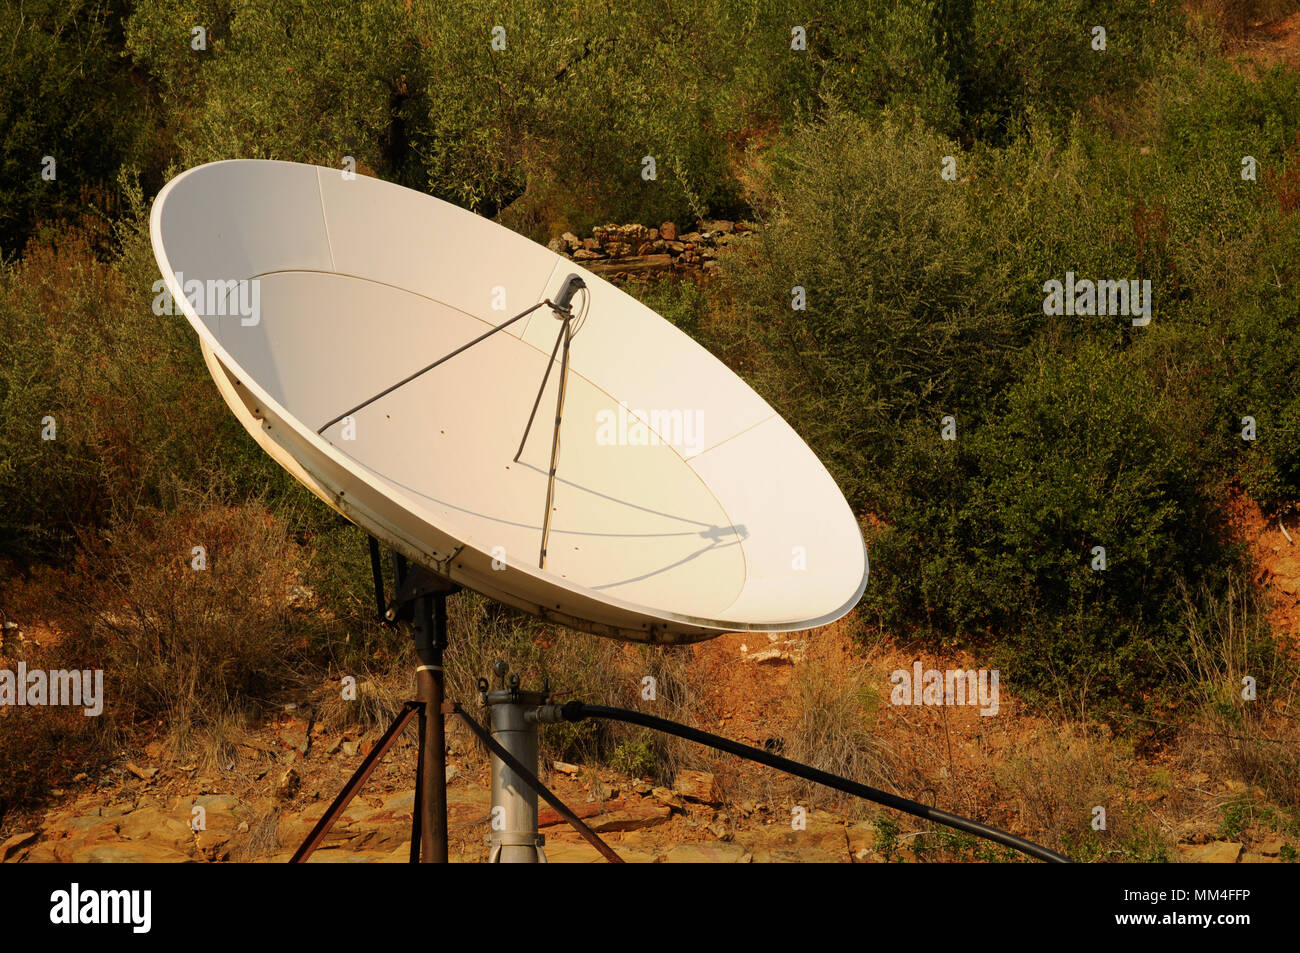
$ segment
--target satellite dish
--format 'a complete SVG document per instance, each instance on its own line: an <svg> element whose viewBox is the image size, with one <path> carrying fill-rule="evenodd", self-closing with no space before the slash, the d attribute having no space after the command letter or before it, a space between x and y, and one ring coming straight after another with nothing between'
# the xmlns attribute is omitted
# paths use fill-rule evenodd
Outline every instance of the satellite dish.
<svg viewBox="0 0 1300 953"><path fill-rule="evenodd" d="M170 296L198 332L209 371L235 416L271 456L331 507L428 571L399 571L397 600L412 624L419 700L408 702L293 856L296 863L308 859L405 724L418 716L422 740L410 859L448 861L444 714L459 716L492 752L493 813L492 861L529 863L545 859L536 808L540 794L611 861L620 858L536 777L538 724L603 716L663 730L1054 860L1067 859L1004 832L638 711L549 701L549 688L527 692L502 662L496 689L479 679L480 702L491 712L491 734L445 695L446 598L459 584L562 625L606 636L656 643L689 642L736 630L789 631L831 623L855 606L866 586L867 558L858 524L830 475L785 421L706 350L627 294L541 246L450 204L377 180L303 164L240 160L201 165L171 180L158 196L151 214L151 241Z"/></svg>
<svg viewBox="0 0 1300 953"><path fill-rule="evenodd" d="M788 631L826 624L849 612L864 591L868 561L859 526L831 476L789 425L733 373L689 337L623 291L536 243L448 203L380 180L294 162L239 160L200 165L169 181L153 205L150 237L169 292L200 336L206 364L230 409L271 456L330 506L399 553L458 584L565 626L615 638L658 643L690 642L733 630ZM559 388L565 389L553 480L554 420ZM419 371L482 336L482 340L426 372Z"/></svg>

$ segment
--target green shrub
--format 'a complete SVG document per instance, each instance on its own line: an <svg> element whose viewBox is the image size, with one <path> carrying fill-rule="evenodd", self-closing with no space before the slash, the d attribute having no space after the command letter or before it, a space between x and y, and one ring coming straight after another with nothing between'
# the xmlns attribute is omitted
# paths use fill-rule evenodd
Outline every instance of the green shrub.
<svg viewBox="0 0 1300 953"><path fill-rule="evenodd" d="M406 129L409 103L422 94L424 81L419 59L415 17L400 0L368 0L350 5L345 22L331 10L305 0L191 3L180 0L152 0L137 4L127 24L127 49L172 101L180 164L187 166L228 158L285 159L341 168L345 156L352 156L360 167L408 184L419 184L410 163ZM197 25L208 29L207 50L191 48L191 30Z"/></svg>
<svg viewBox="0 0 1300 953"><path fill-rule="evenodd" d="M839 111L818 125L806 127L773 157L762 195L767 221L762 232L723 260L761 338L789 367L784 392L768 395L825 457L852 501L878 507L884 496L881 482L901 441L905 422L961 412L990 399L1007 381L1007 351L1025 336L1025 319L996 307L998 292L980 283L985 254L966 189L939 176L941 157L959 152L955 145L915 125L903 127L888 120L875 124ZM795 287L805 290L806 310L794 310Z"/></svg>
<svg viewBox="0 0 1300 953"><path fill-rule="evenodd" d="M1150 85L1149 107L1153 115L1155 163L1146 162L1130 187L1160 198L1166 225L1162 240L1168 301L1178 307L1168 312L1174 339L1162 335L1160 345L1181 375L1202 381L1200 388L1215 407L1210 433L1224 445L1217 471L1234 475L1253 497L1273 509L1300 497L1300 298L1300 263L1294 253L1300 238L1300 76L1274 68L1251 80L1222 59L1173 57L1169 71ZM1258 178L1254 182L1242 178L1243 156L1256 159ZM1242 440L1243 417L1256 418L1257 440Z"/></svg>
<svg viewBox="0 0 1300 953"><path fill-rule="evenodd" d="M1219 521L1216 485L1203 483L1206 468L1195 408L1165 386L1133 356L1088 343L1074 353L1040 352L1014 387L999 418L944 445L935 429L914 431L905 472L920 475L897 522L880 533L873 552L873 584L866 603L885 623L934 638L953 635L980 645L1016 692L1082 709L1141 708L1164 700L1157 695L1168 674L1168 660L1186 649L1180 586L1190 580L1222 581L1240 557ZM1102 571L1095 547L1105 547Z"/></svg>
<svg viewBox="0 0 1300 953"><path fill-rule="evenodd" d="M127 63L121 58L122 3L96 0L40 0L0 5L0 36L4 37L5 70L0 73L0 229L0 260L16 254L42 222L52 229L89 218L93 221L114 210L107 190L122 162L137 159L151 151L152 129L141 88L131 82ZM46 155L56 160L52 182L42 177Z"/></svg>
<svg viewBox="0 0 1300 953"><path fill-rule="evenodd" d="M305 492L261 451L225 407L209 377L194 334L183 315L153 315L153 284L157 277L138 193L127 188L126 207L135 206L135 214L120 221L121 248L106 262L81 230L66 231L56 242L32 244L23 260L0 271L0 500L0 552L26 557L66 552L75 532L127 518L139 505L174 505L185 490L218 488L239 497L267 493L272 500L303 500ZM46 417L54 418L53 440L42 439Z"/></svg>
<svg viewBox="0 0 1300 953"><path fill-rule="evenodd" d="M1080 0L992 0L988 2L961 2L952 4L955 22L964 24L958 35L969 40L954 45L952 53L959 89L959 102L965 128L972 137L1000 143L1014 127L1016 116L1030 108L1063 120L1099 96L1131 89L1156 68L1168 47L1180 40L1182 15L1172 6L1140 0L1113 0L1100 6ZM1105 51L1093 49L1094 27L1105 28Z"/></svg>

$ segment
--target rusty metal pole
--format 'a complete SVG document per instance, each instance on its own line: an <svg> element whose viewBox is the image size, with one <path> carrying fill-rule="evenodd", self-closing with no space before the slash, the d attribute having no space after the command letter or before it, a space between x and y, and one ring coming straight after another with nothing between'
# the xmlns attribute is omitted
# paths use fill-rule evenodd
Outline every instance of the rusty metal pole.
<svg viewBox="0 0 1300 953"><path fill-rule="evenodd" d="M444 695L443 651L447 637L446 590L419 596L415 601L414 632L416 652L419 663L416 672L418 698L425 703L421 790L421 802L416 808L421 811L422 840L420 853L421 863L448 863L445 724L443 709Z"/></svg>

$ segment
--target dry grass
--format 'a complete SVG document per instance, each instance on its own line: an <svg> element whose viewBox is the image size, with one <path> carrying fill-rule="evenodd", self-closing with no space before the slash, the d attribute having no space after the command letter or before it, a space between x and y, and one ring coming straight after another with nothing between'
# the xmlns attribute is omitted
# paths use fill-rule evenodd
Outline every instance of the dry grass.
<svg viewBox="0 0 1300 953"><path fill-rule="evenodd" d="M274 804L253 816L249 823L248 837L236 839L236 846L232 852L231 862L244 863L260 860L274 853L282 847L279 843L277 835L277 827L280 817L280 806Z"/></svg>
<svg viewBox="0 0 1300 953"><path fill-rule="evenodd" d="M1094 737L1078 727L1066 727L1036 735L1017 747L1008 760L994 771L1000 792L1016 806L1019 822L1014 829L1047 846L1064 852L1079 861L1158 861L1167 859L1172 846L1157 821L1132 794L1136 786L1124 769L1132 757L1117 740ZM1105 809L1105 830L1093 829L1096 807Z"/></svg>
<svg viewBox="0 0 1300 953"><path fill-rule="evenodd" d="M788 709L789 725L785 732L786 748L782 755L824 771L876 787L893 787L895 754L876 730L874 715L880 700L873 686L880 684L867 660L856 657L845 660L828 640L811 639L807 657L794 668L789 688ZM814 805L827 799L839 801L844 797L811 782L799 782L794 786L804 803Z"/></svg>
<svg viewBox="0 0 1300 953"><path fill-rule="evenodd" d="M9 707L0 708L0 824L9 810L33 805L47 796L52 789L69 784L75 775L89 765L107 758L115 748L112 725L102 718L85 716L82 709L69 707ZM42 649L29 652L23 658L30 670L58 668L86 668L76 659L69 659L54 651ZM18 660L0 655L0 668L14 670Z"/></svg>
<svg viewBox="0 0 1300 953"><path fill-rule="evenodd" d="M158 717L179 734L207 725L225 730L237 716L257 713L286 689L299 686L312 669L308 655L311 620L290 606L289 594L300 558L281 521L255 502L226 507L207 499L196 499L172 511L140 510L134 519L83 543L79 569L84 586L69 589L68 598L82 610L75 638L94 649L102 660L114 720L123 725ZM196 570L194 548L204 547L207 568Z"/></svg>
<svg viewBox="0 0 1300 953"><path fill-rule="evenodd" d="M1297 690L1300 685L1295 662L1275 646L1262 608L1245 582L1234 581L1221 601L1208 599L1204 590L1196 595L1184 592L1189 655L1177 662L1191 691L1195 714L1186 733L1198 759L1213 776L1230 778L1262 789L1273 801L1293 808L1300 806L1300 735L1295 716ZM1254 680L1255 699L1246 698L1246 679Z"/></svg>
<svg viewBox="0 0 1300 953"><path fill-rule="evenodd" d="M414 651L395 651L392 656L376 660L375 664L359 671L337 672L317 712L322 725L335 732L355 727L366 729L387 726L396 718L405 701L415 698ZM355 679L355 698L344 698L344 678Z"/></svg>
<svg viewBox="0 0 1300 953"><path fill-rule="evenodd" d="M556 629L474 597L457 596L462 601L452 619L452 640L448 658L449 695L474 713L477 708L477 678L483 676L496 685L491 669L494 662L505 659L527 689L548 685L557 704L577 699L590 704L637 709L662 717L694 725L707 721L698 680L703 674L690 665L691 649L628 645L579 632ZM614 767L626 774L668 784L678 768L700 764L701 753L688 742L634 726L614 722L590 721L549 725L540 734L543 761L558 760ZM654 700L643 699L646 676L654 678Z"/></svg>

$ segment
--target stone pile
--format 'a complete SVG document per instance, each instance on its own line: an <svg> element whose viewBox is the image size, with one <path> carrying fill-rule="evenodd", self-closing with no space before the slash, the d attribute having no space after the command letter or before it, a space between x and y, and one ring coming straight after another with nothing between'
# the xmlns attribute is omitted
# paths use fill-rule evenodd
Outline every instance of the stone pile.
<svg viewBox="0 0 1300 953"><path fill-rule="evenodd" d="M696 230L682 233L674 223L666 222L657 228L634 224L596 226L589 238L580 238L569 231L549 243L550 249L568 257L594 273L611 280L650 277L669 274L714 273L717 268L716 253L719 248L751 236L757 227L749 223L716 220L701 222Z"/></svg>

